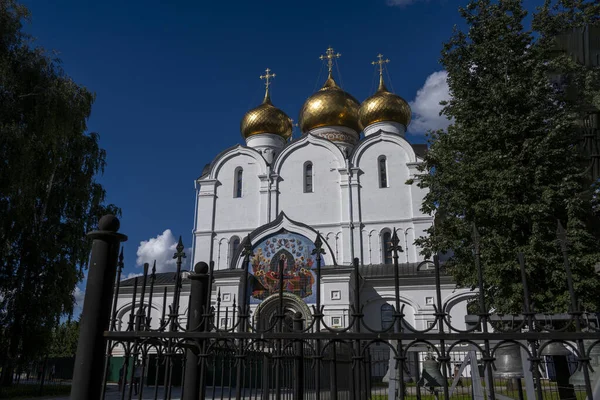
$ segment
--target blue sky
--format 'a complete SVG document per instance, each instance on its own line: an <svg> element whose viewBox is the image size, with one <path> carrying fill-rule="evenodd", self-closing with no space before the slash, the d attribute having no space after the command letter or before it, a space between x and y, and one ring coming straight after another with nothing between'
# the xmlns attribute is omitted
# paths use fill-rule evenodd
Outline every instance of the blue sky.
<svg viewBox="0 0 600 400"><path fill-rule="evenodd" d="M456 8L467 0L342 0L268 1L110 0L94 1L68 0L22 0L32 11L32 22L24 28L38 39L38 45L58 51L65 70L73 79L98 94L89 123L89 130L99 132L102 146L107 152L107 168L100 180L108 192L107 200L122 208L121 231L130 237L125 246L126 274L141 272L136 265L139 243L158 236L168 229L177 237L181 234L186 247L191 246L194 210L194 179L199 176L204 165L223 149L242 142L238 125L245 112L261 102L264 86L258 78L267 66L277 74L272 87L272 101L295 120L305 99L324 82L324 74L319 56L330 45L342 54L335 77L343 88L362 101L375 90L375 69L370 63L379 52L391 60L388 70L394 92L413 102L413 111L420 111L408 140L424 143L422 130L440 123L430 105L444 92L442 67L438 63L442 43L448 39L455 24L463 26ZM174 239L167 234L145 245L140 255L163 257ZM543 0L526 0L525 4L530 10Z"/></svg>

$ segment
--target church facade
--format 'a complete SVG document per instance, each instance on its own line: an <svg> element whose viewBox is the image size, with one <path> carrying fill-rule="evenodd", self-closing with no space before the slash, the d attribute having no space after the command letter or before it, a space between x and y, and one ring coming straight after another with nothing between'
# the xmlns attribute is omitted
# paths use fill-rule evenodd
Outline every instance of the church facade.
<svg viewBox="0 0 600 400"><path fill-rule="evenodd" d="M421 206L426 191L417 186L418 169L427 145L409 143L405 134L411 118L411 109L406 101L386 88L382 71L386 62L381 55L374 64L379 65L380 79L378 91L361 103L338 86L332 74L333 61L338 55L330 48L322 58L328 63L329 74L322 88L307 99L300 113L299 124L303 136L291 141L293 125L290 118L272 103L270 90L271 80L274 76L268 68L264 76L266 88L264 102L246 113L241 122L241 132L246 144L226 149L204 168L195 183L196 193L193 239L192 266L201 261L214 263L212 303L224 309L232 308L241 295L243 245L250 240L253 250L249 271L253 276L250 299L251 315L272 315L276 310L278 260L285 259L285 313L301 312L306 320L310 320L316 300L316 285L320 285L325 325L334 328L348 327L355 285L352 264L354 259L358 259L361 278L360 293L366 324L377 330L383 329L392 317L395 295L393 259L390 249L393 230L397 231L402 249L399 260L400 296L407 324L416 329L425 330L434 322L435 287L431 261L423 259L415 242L433 223L433 217L422 213ZM470 290L457 289L449 277L442 275L442 301L454 327L465 328L466 300L474 294ZM157 280L155 291L160 294L165 287L166 297L156 296L150 306L152 325L158 326L165 299L170 305L174 279L166 277ZM124 330L130 313L133 280L122 281L117 315ZM317 237L321 238L325 252L321 257L322 277L318 283L315 274L316 256L312 251ZM232 325L231 314L221 313L217 324L224 328ZM185 278L180 310L186 312L188 287ZM387 363L382 363L381 375L385 374Z"/></svg>
<svg viewBox="0 0 600 400"><path fill-rule="evenodd" d="M416 180L425 145L411 143L404 137L411 118L411 109L404 99L388 91L383 80L383 57L379 56L380 80L378 91L361 103L337 85L331 73L332 60L338 55L329 49L323 57L328 62L329 76L321 89L307 99L300 113L299 124L303 136L291 142L292 122L287 115L272 104L270 93L270 69L263 76L267 86L263 103L246 114L242 119L241 130L247 146L235 146L222 152L204 170L196 182L197 199L194 231L193 262L212 260L215 266L215 289L224 305L232 305L235 297L239 298L239 280L225 270L236 271L242 267L241 245L247 237L255 248L251 271L266 291L252 302L257 307L269 295L271 265L284 250L290 263L298 264L293 272L313 269L314 261L307 250L319 234L324 243L323 264L332 270L321 284L322 302L325 306L326 324L342 327L347 324L351 296L350 279L347 268L356 257L368 275L369 266L382 271L392 264L391 235L396 228L403 251L399 260L403 276L418 276L432 266L420 254L420 249L413 243L433 224L433 217L422 213L421 206L426 191L406 181ZM405 286L402 291L406 304L407 322L424 330L433 316L433 288L426 285ZM394 293L393 279L373 287L374 304L370 304L373 326L380 326L381 308L386 303L386 293ZM308 303L314 303L314 291L302 288L293 292L300 298L305 295ZM228 279L218 280L219 275L229 275ZM449 293L455 289L453 284L448 283Z"/></svg>

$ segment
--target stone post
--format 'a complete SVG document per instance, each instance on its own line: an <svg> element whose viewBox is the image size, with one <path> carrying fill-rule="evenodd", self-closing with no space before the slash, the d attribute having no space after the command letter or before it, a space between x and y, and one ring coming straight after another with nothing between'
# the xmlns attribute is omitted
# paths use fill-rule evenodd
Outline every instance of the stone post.
<svg viewBox="0 0 600 400"><path fill-rule="evenodd" d="M188 311L188 327L189 331L204 331L206 325L203 319L203 314L207 314L206 309L207 293L209 281L209 277L208 273L209 269L208 265L204 262L198 262L194 268L194 273L189 274L188 279L191 279L191 290ZM199 340L194 343L199 347L196 349L187 348L186 353L186 360L184 384L182 400L198 400L203 389L200 384L200 377L199 352L202 351L202 342Z"/></svg>
<svg viewBox="0 0 600 400"><path fill-rule="evenodd" d="M113 289L115 282L120 243L127 240L126 236L117 232L120 226L119 219L112 215L105 215L100 220L98 226L99 230L90 232L87 236L93 240L83 309L81 319L79 338L75 362L73 379L70 400L83 400L98 399L102 391L105 362L106 343L103 332L109 329L111 309L113 298Z"/></svg>

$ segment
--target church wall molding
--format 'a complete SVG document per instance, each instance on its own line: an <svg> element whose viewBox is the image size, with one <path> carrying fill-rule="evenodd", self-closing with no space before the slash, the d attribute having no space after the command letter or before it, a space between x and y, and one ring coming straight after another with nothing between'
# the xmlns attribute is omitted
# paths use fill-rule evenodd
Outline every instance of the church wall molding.
<svg viewBox="0 0 600 400"><path fill-rule="evenodd" d="M299 139L291 143L282 149L282 150L275 158L273 162L273 173L280 174L282 166L289 155L293 152L303 147L310 145L320 146L329 150L338 164L338 168L345 168L345 158L343 152L332 142L326 139L320 138L311 134L306 134Z"/></svg>
<svg viewBox="0 0 600 400"><path fill-rule="evenodd" d="M201 175L197 178L196 182L198 183L203 182L210 180L209 176L210 176L216 162L224 155L236 149L243 146L237 145L232 146L225 149L219 153L217 155L209 164L205 166L203 170Z"/></svg>
<svg viewBox="0 0 600 400"><path fill-rule="evenodd" d="M370 225L392 224L396 224L397 230L401 224L413 224L428 223L430 224L434 217L432 216L420 216L422 217L401 218L390 220L392 219L378 220L363 220L362 222L365 226ZM391 225L390 228L394 228Z"/></svg>
<svg viewBox="0 0 600 400"><path fill-rule="evenodd" d="M313 242L315 241L319 232L305 224L289 219L283 211L274 220L253 230L241 241L240 245L234 254L232 260L231 269L242 269L243 257L241 257L242 251L248 240L254 244L258 243L264 238L285 229L286 231L304 236ZM326 265L330 264L337 265L331 248L325 239L323 242L326 252L323 257Z"/></svg>
<svg viewBox="0 0 600 400"><path fill-rule="evenodd" d="M408 141L399 135L382 131L369 136L360 142L353 150L349 156L351 162L354 167L360 168L360 162L361 158L367 149L376 143L385 142L396 144L404 150L408 156L409 160L409 163L418 163L420 160L417 156L414 150Z"/></svg>
<svg viewBox="0 0 600 400"><path fill-rule="evenodd" d="M395 302L395 296L389 296L385 295L380 297L372 297L364 302L363 305L366 308L369 304L378 303L378 302L382 303L386 303ZM401 305L404 304L410 306L415 313L420 310L420 306L415 300L400 294L400 301Z"/></svg>
<svg viewBox="0 0 600 400"><path fill-rule="evenodd" d="M461 303L463 303L478 296L478 291L473 291L469 289L458 289L450 294L450 295L443 299L442 303L443 311L448 312L454 307Z"/></svg>
<svg viewBox="0 0 600 400"><path fill-rule="evenodd" d="M209 171L207 175L208 179L218 179L219 172L222 166L229 160L239 155L245 155L254 159L259 167L260 175L268 174L268 168L267 163L259 151L252 148L237 145L219 154L210 165ZM201 177L198 182L202 185L205 182Z"/></svg>

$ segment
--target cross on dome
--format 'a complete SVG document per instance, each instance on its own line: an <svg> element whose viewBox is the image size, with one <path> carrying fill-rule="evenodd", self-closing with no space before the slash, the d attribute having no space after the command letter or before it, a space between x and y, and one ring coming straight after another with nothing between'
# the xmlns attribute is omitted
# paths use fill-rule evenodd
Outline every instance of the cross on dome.
<svg viewBox="0 0 600 400"><path fill-rule="evenodd" d="M382 76L383 74L383 65L390 62L390 60L388 59L383 60L383 56L382 54L378 54L377 56L378 60L376 61L372 61L372 65L374 65L378 64L379 66L379 75Z"/></svg>
<svg viewBox="0 0 600 400"><path fill-rule="evenodd" d="M389 58L385 60L383 54L377 54L377 61L372 61L371 64L378 67L379 73L379 86L376 92L365 100L361 105L358 113L360 126L364 131L366 136L375 132L375 130L371 130L367 131L367 128L376 123L381 122L390 122L400 124L404 126L402 133L404 133L411 120L411 110L409 105L403 98L388 91L384 83L383 74L384 65L390 62Z"/></svg>
<svg viewBox="0 0 600 400"><path fill-rule="evenodd" d="M326 55L321 55L320 58L322 60L327 60L328 70L329 76L331 76L333 64L333 59L341 57L341 53L335 53L333 48L330 45L326 51Z"/></svg>
<svg viewBox="0 0 600 400"><path fill-rule="evenodd" d="M387 90L384 83L383 76L383 70L384 64L390 63L390 59L384 59L382 54L378 54L377 56L378 60L376 61L372 61L371 64L374 65L378 65L379 73L379 86L378 90Z"/></svg>
<svg viewBox="0 0 600 400"><path fill-rule="evenodd" d="M255 135L266 133L279 136L285 140L291 137L293 128L290 119L284 112L273 105L270 98L269 89L273 79L277 75L269 68L265 68L265 75L260 75L259 78L265 81L265 95L262 104L252 109L245 114L240 127L242 135L245 139Z"/></svg>
<svg viewBox="0 0 600 400"><path fill-rule="evenodd" d="M265 73L265 75L262 75L259 77L262 81L264 78L266 89L268 90L271 83L270 79L276 77L276 73L270 74L271 70L268 68L266 68Z"/></svg>
<svg viewBox="0 0 600 400"><path fill-rule="evenodd" d="M277 75L275 73L271 74L271 70L268 68L266 68L265 73L265 75L260 75L259 79L263 80L265 80L265 96L263 102L263 103L270 102L269 88L271 84L271 78L273 78Z"/></svg>

